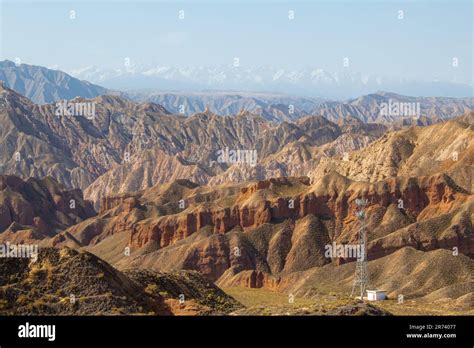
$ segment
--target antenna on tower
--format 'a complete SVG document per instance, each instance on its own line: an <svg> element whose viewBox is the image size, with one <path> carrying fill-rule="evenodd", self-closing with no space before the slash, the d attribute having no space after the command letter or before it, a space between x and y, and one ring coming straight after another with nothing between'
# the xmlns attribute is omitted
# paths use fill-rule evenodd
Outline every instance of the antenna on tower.
<svg viewBox="0 0 474 348"><path fill-rule="evenodd" d="M365 208L368 203L367 199L361 198L363 199L356 199L356 204L358 208L356 215L359 221L359 231L358 236L359 248L359 252L357 260L355 273L351 296L353 296L358 289L360 292L360 299L363 300L366 291L368 286L368 282L369 278L367 266L367 246L366 233Z"/></svg>

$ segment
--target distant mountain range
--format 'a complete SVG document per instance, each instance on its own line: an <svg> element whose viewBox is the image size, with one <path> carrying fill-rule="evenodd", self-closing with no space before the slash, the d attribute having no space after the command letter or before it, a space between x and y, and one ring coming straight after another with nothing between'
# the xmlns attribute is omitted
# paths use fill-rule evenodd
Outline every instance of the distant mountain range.
<svg viewBox="0 0 474 348"><path fill-rule="evenodd" d="M163 66L133 66L109 69L93 66L83 68L68 71L72 76L114 89L140 89L149 88L167 90L193 91L206 89L221 90L236 90L272 92L314 97L336 99L343 99L352 98L382 90L408 95L419 96L435 96L468 97L473 95L473 86L449 81L427 81L389 78L380 76L365 76L347 69L337 73L331 73L322 69L312 68L291 69L272 67L245 67L219 66L213 67L193 66L185 67Z"/></svg>
<svg viewBox="0 0 474 348"><path fill-rule="evenodd" d="M464 114L473 108L473 98L427 97L412 97L381 91L345 101L333 101L316 98L295 97L281 94L215 91L189 93L153 92L138 91L125 93L129 98L138 102L153 102L161 105L171 112L177 114L190 115L207 110L220 115L235 115L242 111L248 111L261 116L267 120L280 122L295 120L308 115L320 115L332 121L336 121L349 117L355 117L365 122L391 123L397 120L411 118L428 117L434 119L446 119ZM414 113L395 112L384 112L384 106L388 111L389 105L400 107L408 106Z"/></svg>
<svg viewBox="0 0 474 348"><path fill-rule="evenodd" d="M306 115L321 115L330 120L335 121L350 116L354 116L365 122L390 123L399 119L416 117L447 118L461 115L473 108L473 98L427 97L412 97L381 91L343 101L336 101L313 97L303 97L279 93L211 90L188 92L161 92L156 89L146 90L129 90L125 92L116 91L96 85L84 80L79 80L63 72L42 67L24 64L17 66L12 61L2 61L0 65L0 80L4 81L6 86L27 97L37 104L51 103L65 99L69 100L76 97L93 98L102 95L120 95L137 102L150 102L159 104L172 113L187 116L208 110L219 115L235 115L245 110L261 116L267 120L276 122L296 120ZM383 106L400 104L412 106L416 113L407 115L403 113L382 112ZM84 77L90 78L94 77L83 72Z"/></svg>
<svg viewBox="0 0 474 348"><path fill-rule="evenodd" d="M317 98L309 98L260 92L224 91L187 92L167 92L163 93L150 91L131 91L126 93L127 97L138 102L151 102L163 105L166 109L175 114L191 115L208 110L219 115L235 115L243 111L247 111L259 115L268 120L278 122L295 120L305 115L312 114L325 99Z"/></svg>

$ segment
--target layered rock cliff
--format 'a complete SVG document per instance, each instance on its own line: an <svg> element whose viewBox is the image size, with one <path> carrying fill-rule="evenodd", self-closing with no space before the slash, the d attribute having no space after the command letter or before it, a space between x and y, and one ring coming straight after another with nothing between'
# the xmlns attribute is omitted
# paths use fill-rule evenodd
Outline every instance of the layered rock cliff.
<svg viewBox="0 0 474 348"><path fill-rule="evenodd" d="M57 245L73 241L100 255L105 255L119 267L140 267L164 270L181 269L194 269L215 281L227 272L236 274L245 270L258 272L249 274L248 284L273 283L273 276L303 270L333 262L340 264L355 261L354 257L326 255L327 246L333 243L356 245L358 226L355 199L364 198L368 200L367 210L368 250L369 259L377 259L407 246L426 251L440 248L451 249L456 248L459 252L472 257L474 243L473 220L474 196L460 187L448 176L443 174L417 178L391 178L373 184L353 181L333 172L311 184L309 178L278 178L256 182L228 184L213 187L196 185L184 180L164 187L160 185L134 194L120 195L103 200L104 206L99 216L75 225L53 239ZM129 248L131 256L124 256L123 248Z"/></svg>

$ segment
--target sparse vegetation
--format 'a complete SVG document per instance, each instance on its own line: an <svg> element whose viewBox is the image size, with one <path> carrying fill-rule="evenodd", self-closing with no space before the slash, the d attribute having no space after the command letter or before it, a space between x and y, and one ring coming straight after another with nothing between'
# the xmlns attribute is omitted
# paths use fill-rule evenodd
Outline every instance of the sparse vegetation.
<svg viewBox="0 0 474 348"><path fill-rule="evenodd" d="M148 284L145 289L145 292L151 295L155 294L158 288L159 287L155 284Z"/></svg>

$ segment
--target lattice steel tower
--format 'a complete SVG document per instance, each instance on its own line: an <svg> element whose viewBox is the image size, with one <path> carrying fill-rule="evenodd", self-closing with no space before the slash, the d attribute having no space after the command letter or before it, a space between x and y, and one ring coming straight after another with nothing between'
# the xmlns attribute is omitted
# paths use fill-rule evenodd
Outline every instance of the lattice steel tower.
<svg viewBox="0 0 474 348"><path fill-rule="evenodd" d="M356 215L359 221L359 229L358 236L359 246L358 250L359 252L357 260L355 273L351 296L354 296L354 294L359 287L360 293L360 299L363 299L366 290L368 286L369 277L368 273L367 264L367 252L366 233L365 208L368 202L367 199L356 199L356 204L358 208Z"/></svg>

